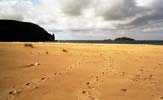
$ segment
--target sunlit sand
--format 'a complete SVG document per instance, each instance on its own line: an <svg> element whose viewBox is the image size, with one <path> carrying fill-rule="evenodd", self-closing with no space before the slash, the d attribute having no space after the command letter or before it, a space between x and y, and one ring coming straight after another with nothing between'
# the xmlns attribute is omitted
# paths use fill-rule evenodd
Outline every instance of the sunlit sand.
<svg viewBox="0 0 163 100"><path fill-rule="evenodd" d="M74 44L66 43L68 44L52 43L0 43L0 100L163 100L163 46L147 45L131 45L105 44Z"/></svg>

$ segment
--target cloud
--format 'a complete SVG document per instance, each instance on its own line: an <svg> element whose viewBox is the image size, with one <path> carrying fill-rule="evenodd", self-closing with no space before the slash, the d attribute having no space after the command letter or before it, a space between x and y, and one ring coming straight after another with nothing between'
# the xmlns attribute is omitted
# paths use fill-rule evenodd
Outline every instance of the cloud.
<svg viewBox="0 0 163 100"><path fill-rule="evenodd" d="M58 36L62 36L61 33L66 34L65 36L67 37L79 38L80 35L85 35L84 38L88 36L91 39L90 34L94 34L93 38L97 37L98 38L103 38L110 34L115 36L119 33L130 35L126 33L137 33L141 32L142 34L147 33L144 31L152 32L157 35L156 29L150 30L155 25L159 23L158 29L160 29L163 25L163 0L107 0L0 0L0 19L11 19L25 21L33 22L40 25L50 32L57 32ZM157 30L160 34L163 30ZM68 36L66 32L69 32ZM77 33L79 35L73 35ZM84 34L89 33L89 35ZM98 35L102 35L101 37Z"/></svg>
<svg viewBox="0 0 163 100"><path fill-rule="evenodd" d="M162 13L163 9L163 5L162 7L163 1L161 0L153 0L152 4L149 6L143 9L147 9L145 10L140 14L138 15L140 16L134 16L135 18L131 21L127 23L125 23L119 24L119 27L123 27L128 26L132 27L136 27L140 26L138 27L149 24L154 24L158 22L159 21L163 21L163 11Z"/></svg>
<svg viewBox="0 0 163 100"><path fill-rule="evenodd" d="M163 16L163 7L162 5L163 1L161 0L153 0L152 3L147 2L146 6L141 6L144 4L139 0L86 0L59 0L61 1L55 0L5 0L1 0L0 3L0 18L12 19L30 21L31 21L42 25L47 24L55 23L53 24L60 23L57 25L66 26L62 28L68 28L72 29L72 26L77 29L83 27L88 28L92 27L108 29L117 28L117 29L122 28L128 28L139 27L145 25L149 23L154 23L155 21L162 20ZM144 1L148 1L150 0L146 0Z"/></svg>
<svg viewBox="0 0 163 100"><path fill-rule="evenodd" d="M143 26L149 23L154 23L155 21L162 20L163 18L163 5L162 7L163 1L161 0L144 0L145 3L139 0L97 0L65 0L67 1L63 3L63 7L62 11L69 16L83 16L84 19L88 21L83 14L85 14L84 12L88 11L91 9L92 12L86 13L86 17L89 14L91 20L89 20L90 23L93 19L93 21L100 17L104 19L95 23L94 26L103 25L102 23L112 23L112 27L108 27L108 29L114 27L115 27L118 29L128 28L128 29L132 28L139 27ZM82 19L77 19L79 20L83 19L81 18ZM107 25L110 26L109 24Z"/></svg>
<svg viewBox="0 0 163 100"><path fill-rule="evenodd" d="M97 5L95 9L97 10L97 15L100 16L104 17L105 20L122 20L135 16L139 13L140 13L142 9L140 9L136 6L136 2L133 0L115 0L111 1L111 0L109 1L104 0L97 2L96 6Z"/></svg>
<svg viewBox="0 0 163 100"><path fill-rule="evenodd" d="M89 0L65 0L61 3L64 3L61 5L63 5L62 9L64 13L75 16L78 15L80 15L81 14L83 9L84 9L89 5L91 1Z"/></svg>
<svg viewBox="0 0 163 100"><path fill-rule="evenodd" d="M161 27L155 27L153 28L147 28L143 29L143 32L154 32L159 31L163 31L163 28Z"/></svg>
<svg viewBox="0 0 163 100"><path fill-rule="evenodd" d="M31 10L32 8L32 2L29 0L1 0L0 3L0 18L3 19L9 19L20 20L20 21L24 20L24 16L25 18Z"/></svg>

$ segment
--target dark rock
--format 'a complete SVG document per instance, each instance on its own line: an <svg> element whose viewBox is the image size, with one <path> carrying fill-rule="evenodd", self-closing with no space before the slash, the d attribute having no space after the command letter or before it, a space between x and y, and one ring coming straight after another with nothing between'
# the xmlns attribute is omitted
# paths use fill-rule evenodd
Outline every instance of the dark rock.
<svg viewBox="0 0 163 100"><path fill-rule="evenodd" d="M26 22L22 22L13 20L0 20L0 41L7 42L18 41L23 42L32 41L30 42L46 41L54 41L55 39L54 35L50 35L49 33L39 26L35 24Z"/></svg>

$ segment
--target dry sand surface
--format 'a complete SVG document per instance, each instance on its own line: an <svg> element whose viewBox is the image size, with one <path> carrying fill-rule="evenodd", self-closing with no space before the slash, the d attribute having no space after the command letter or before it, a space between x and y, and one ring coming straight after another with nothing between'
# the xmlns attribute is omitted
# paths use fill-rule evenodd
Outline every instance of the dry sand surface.
<svg viewBox="0 0 163 100"><path fill-rule="evenodd" d="M145 45L127 45L95 44L74 44L40 43L33 43L29 44L21 43L0 43L0 100L163 100L163 46Z"/></svg>

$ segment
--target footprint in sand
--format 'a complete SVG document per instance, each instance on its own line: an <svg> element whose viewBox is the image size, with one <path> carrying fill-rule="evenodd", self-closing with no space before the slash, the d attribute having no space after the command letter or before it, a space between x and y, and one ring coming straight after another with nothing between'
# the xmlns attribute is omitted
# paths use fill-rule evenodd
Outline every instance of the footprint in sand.
<svg viewBox="0 0 163 100"><path fill-rule="evenodd" d="M121 91L126 92L127 92L127 89L121 89Z"/></svg>
<svg viewBox="0 0 163 100"><path fill-rule="evenodd" d="M111 59L110 63L111 62L109 65L104 67L104 69L103 69L98 73L100 74L96 76L90 81L86 82L86 87L87 87L85 91L85 88L82 92L82 94L88 95L87 96L88 98L92 100L98 100L96 96L95 95L97 91L95 89L96 87L103 83L103 78L104 78L106 73L110 72L110 70L113 70L112 65L113 65L113 61Z"/></svg>
<svg viewBox="0 0 163 100"><path fill-rule="evenodd" d="M44 53L47 55L50 53L48 51Z"/></svg>
<svg viewBox="0 0 163 100"><path fill-rule="evenodd" d="M13 89L9 91L9 97L6 99L11 100L13 99L11 98L15 98L18 94L19 95L24 91L26 91L26 89L33 88L33 89L37 89L38 88L38 84L42 82L42 81L46 81L44 80L51 78L47 76L49 75L47 75L43 77L38 80L39 81L36 80L32 82L33 81L25 83L26 84L20 87L18 88L20 89L14 89L13 87Z"/></svg>
<svg viewBox="0 0 163 100"><path fill-rule="evenodd" d="M27 83L24 85L28 86L32 83Z"/></svg>
<svg viewBox="0 0 163 100"><path fill-rule="evenodd" d="M48 75L44 75L44 76L38 79L33 80L29 82L28 82L16 89L13 88L10 92L9 90L9 97L5 100L13 100L16 96L21 94L23 91L27 91L29 89L37 89L40 87L38 85L48 79L52 78L56 78L63 75L64 74L65 74L70 71L74 69L73 65L74 66L75 66L79 64L80 63L82 62L77 62L77 63L70 66L63 71L62 71L58 73L53 73ZM25 66L23 67L30 67L39 66L40 65L37 61L36 63Z"/></svg>
<svg viewBox="0 0 163 100"><path fill-rule="evenodd" d="M20 68L30 68L35 67L40 65L40 63L36 62L35 63L27 65L17 67Z"/></svg>
<svg viewBox="0 0 163 100"><path fill-rule="evenodd" d="M163 100L163 96L162 95L161 100Z"/></svg>
<svg viewBox="0 0 163 100"><path fill-rule="evenodd" d="M22 93L22 91L19 91L15 89L14 89L10 91L9 90L9 95L17 95Z"/></svg>
<svg viewBox="0 0 163 100"><path fill-rule="evenodd" d="M8 92L9 94L9 96L5 99L7 100L11 100L15 99L16 96L21 94L23 91L14 89L13 89Z"/></svg>
<svg viewBox="0 0 163 100"><path fill-rule="evenodd" d="M84 90L83 89L82 94L86 94L86 90Z"/></svg>

